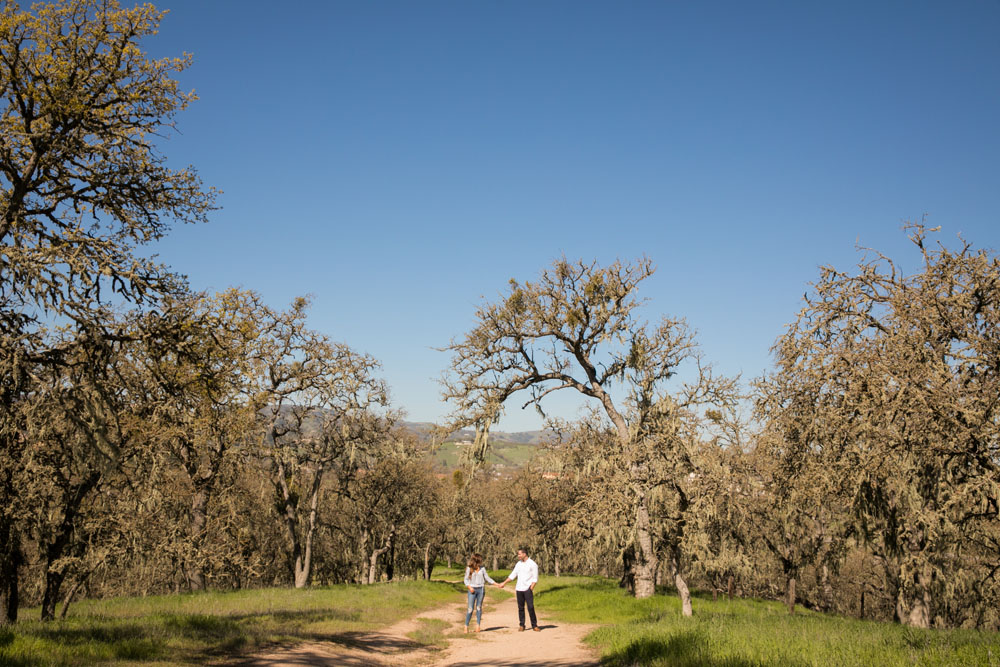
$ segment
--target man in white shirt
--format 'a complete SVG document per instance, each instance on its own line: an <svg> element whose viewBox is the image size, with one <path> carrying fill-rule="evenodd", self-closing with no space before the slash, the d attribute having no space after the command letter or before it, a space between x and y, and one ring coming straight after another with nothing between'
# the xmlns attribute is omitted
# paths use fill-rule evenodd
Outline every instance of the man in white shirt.
<svg viewBox="0 0 1000 667"><path fill-rule="evenodd" d="M538 565L528 557L527 549L523 547L517 551L518 562L510 574L498 587L502 589L507 582L516 578L517 582L515 588L518 606L519 624L519 631L525 631L525 605L527 608L533 631L538 632L540 631L537 621L533 603L533 590L538 580Z"/></svg>

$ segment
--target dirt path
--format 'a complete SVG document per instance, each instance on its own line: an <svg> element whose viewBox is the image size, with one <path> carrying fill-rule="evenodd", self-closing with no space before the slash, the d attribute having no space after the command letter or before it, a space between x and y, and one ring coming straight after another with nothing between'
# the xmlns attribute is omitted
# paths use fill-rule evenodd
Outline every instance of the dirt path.
<svg viewBox="0 0 1000 667"><path fill-rule="evenodd" d="M481 666L514 667L595 667L599 664L595 653L582 644L582 639L594 626L550 622L545 619L543 597L538 608L541 632L518 632L516 603L514 597L484 608L482 633L463 634L465 603L446 605L403 621L379 633L357 634L338 638L338 642L309 643L263 655L257 655L238 664L248 667L277 667L311 665L343 665L348 667L418 665L429 667L477 667ZM443 631L450 645L444 649L430 649L422 647L406 635L425 625L417 619L436 619L451 624Z"/></svg>

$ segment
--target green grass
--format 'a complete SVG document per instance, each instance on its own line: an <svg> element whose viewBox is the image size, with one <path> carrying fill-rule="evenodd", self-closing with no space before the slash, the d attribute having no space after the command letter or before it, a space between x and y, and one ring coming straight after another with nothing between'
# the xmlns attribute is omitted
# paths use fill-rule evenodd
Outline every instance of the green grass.
<svg viewBox="0 0 1000 667"><path fill-rule="evenodd" d="M490 450L487 454L486 463L491 465L496 464L502 464L508 467L517 468L522 467L538 455L541 448L537 445L490 440ZM460 447L453 442L443 442L431 455L434 462L438 467L449 469L460 468L467 463L467 447Z"/></svg>
<svg viewBox="0 0 1000 667"><path fill-rule="evenodd" d="M447 648L448 642L444 631L451 625L443 620L427 618L417 618L419 625L418 629L407 634L409 638L424 646L431 646L440 649Z"/></svg>
<svg viewBox="0 0 1000 667"><path fill-rule="evenodd" d="M0 630L0 665L22 666L144 662L164 664L201 664L227 656L251 652L268 646L313 641L326 641L351 645L356 633L372 631L460 597L463 586L441 582L410 581L366 586L347 585L296 590L271 589L191 594L80 602L72 607L68 619L46 623L24 620L8 630ZM24 616L36 615L38 610L24 610Z"/></svg>
<svg viewBox="0 0 1000 667"><path fill-rule="evenodd" d="M731 601L695 598L693 618L681 617L679 600L674 594L659 594L646 600L636 600L607 580L565 577L560 579L543 578L536 588L536 607L541 614L567 621L603 625L588 636L587 641L600 649L603 663L612 666L643 665L682 667L706 666L857 665L1000 665L1000 635L970 630L918 630L896 625L850 619L800 610L792 617L780 603L739 599Z"/></svg>
<svg viewBox="0 0 1000 667"><path fill-rule="evenodd" d="M68 619L49 623L24 621L9 629L0 629L0 665L22 666L154 663L165 665L204 664L282 644L317 641L356 645L358 633L374 631L447 602L464 611L461 568L436 568L435 575L448 581L390 583L371 586L340 586L302 590L274 589L78 602ZM662 593L645 600L635 600L608 580L568 576L557 578L543 576L536 588L536 607L543 622L578 622L600 625L586 640L600 650L603 663L610 667L640 665L683 667L705 666L906 665L983 665L1000 667L1000 635L968 630L917 630L895 625L849 619L801 610L791 617L778 602L695 598L695 617L682 618L676 595ZM419 645L444 648L450 638L445 621L417 618L421 626L409 636ZM510 591L487 588L487 601L494 603L512 596ZM498 582L509 570L490 573Z"/></svg>

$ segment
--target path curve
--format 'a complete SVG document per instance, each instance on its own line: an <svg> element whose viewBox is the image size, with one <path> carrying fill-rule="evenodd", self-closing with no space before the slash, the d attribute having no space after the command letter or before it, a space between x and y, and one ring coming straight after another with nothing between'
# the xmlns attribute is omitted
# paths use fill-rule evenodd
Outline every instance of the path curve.
<svg viewBox="0 0 1000 667"><path fill-rule="evenodd" d="M237 663L246 667L297 667L305 665L343 665L349 667L396 667L404 665L420 665L426 667L597 667L599 663L595 652L582 644L582 638L597 626L546 621L544 615L544 595L537 607L541 632L517 632L517 607L513 597L485 607L481 633L462 634L466 604L449 604L400 622L378 633L359 633L343 637L340 642L313 642L250 657ZM445 632L449 645L445 650L422 647L406 636L421 626L419 618L443 620L451 624Z"/></svg>

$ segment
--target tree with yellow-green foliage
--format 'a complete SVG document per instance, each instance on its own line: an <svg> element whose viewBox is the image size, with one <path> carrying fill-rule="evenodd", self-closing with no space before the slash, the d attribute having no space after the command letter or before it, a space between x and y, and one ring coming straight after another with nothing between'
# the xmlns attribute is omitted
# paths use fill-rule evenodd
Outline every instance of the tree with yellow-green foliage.
<svg viewBox="0 0 1000 667"><path fill-rule="evenodd" d="M775 345L777 368L760 386L758 405L772 440L773 469L795 470L806 463L812 472L805 479L783 476L787 484L807 483L825 491L796 525L816 524L831 507L832 488L845 500L857 532L885 568L886 582L894 597L896 620L912 626L998 626L1000 559L1000 258L990 251L975 249L964 240L956 250L930 242L930 230L917 224L908 228L922 266L910 275L883 254L869 253L851 273L825 267L798 317Z"/></svg>
<svg viewBox="0 0 1000 667"><path fill-rule="evenodd" d="M0 269L0 299L85 316L89 306L108 287L128 299L139 300L171 287L175 278L160 265L134 254L136 247L163 236L172 222L203 222L213 203L213 192L205 190L193 168L171 169L155 143L173 124L173 117L196 97L181 90L174 76L190 65L190 57L151 59L141 50L140 41L156 32L163 13L149 4L126 10L113 0L75 0L34 6L27 12L17 2L6 0L0 13L0 242L4 254Z"/></svg>
<svg viewBox="0 0 1000 667"><path fill-rule="evenodd" d="M26 368L33 363L60 363L60 353L40 331L42 313L86 323L109 291L126 301L148 304L160 294L182 289L183 281L153 260L138 255L136 248L164 235L172 222L200 222L213 207L214 193L204 188L193 168L171 169L155 144L195 95L182 91L173 77L189 65L190 57L150 59L139 44L156 31L163 14L149 4L126 10L114 0L69 0L23 8L13 0L4 0L0 6L0 371L0 454L4 471L0 478L0 625L16 620L18 601L18 569L22 561L21 538L10 510L17 491L8 472L18 468L26 446L18 418L19 406L33 390Z"/></svg>
<svg viewBox="0 0 1000 667"><path fill-rule="evenodd" d="M561 259L544 271L536 282L511 281L508 291L495 303L486 303L476 310L476 325L463 337L452 342L447 348L452 354L451 368L443 380L444 396L454 407L450 428L477 426L481 450L504 404L520 391L528 394L527 404L541 408L542 399L554 391L573 390L594 401L614 433L613 445L601 455L622 473L613 477L627 503L619 522L630 527L630 540L635 547L635 596L646 597L653 595L658 561L652 506L668 492L677 508L687 503L679 475L686 472L687 450L698 429L702 408L733 399L734 382L716 377L702 362L693 334L682 319L664 317L652 326L641 320L637 311L642 302L635 294L641 282L653 274L653 265L647 258L633 264L617 261L607 267ZM688 382L671 382L683 364L692 370ZM690 614L690 602L683 607Z"/></svg>

